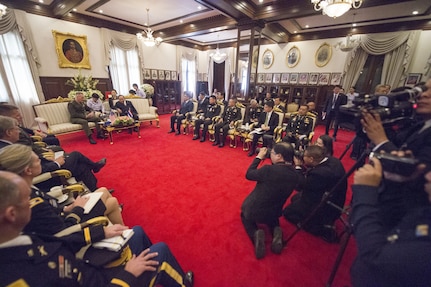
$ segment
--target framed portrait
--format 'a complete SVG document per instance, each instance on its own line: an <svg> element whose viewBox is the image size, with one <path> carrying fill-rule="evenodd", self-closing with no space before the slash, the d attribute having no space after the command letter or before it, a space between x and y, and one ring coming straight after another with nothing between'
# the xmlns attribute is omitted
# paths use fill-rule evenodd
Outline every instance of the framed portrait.
<svg viewBox="0 0 431 287"><path fill-rule="evenodd" d="M171 71L164 71L165 76L165 80L171 80Z"/></svg>
<svg viewBox="0 0 431 287"><path fill-rule="evenodd" d="M289 83L289 73L285 73L281 74L281 83L285 84Z"/></svg>
<svg viewBox="0 0 431 287"><path fill-rule="evenodd" d="M318 84L319 74L320 73L310 73L308 83L310 85L316 85Z"/></svg>
<svg viewBox="0 0 431 287"><path fill-rule="evenodd" d="M165 80L165 75L164 70L159 70L158 73L158 79L161 80Z"/></svg>
<svg viewBox="0 0 431 287"><path fill-rule="evenodd" d="M60 68L76 68L91 69L88 50L87 45L87 36L81 36L75 35L68 33L63 33L53 30L52 32L56 46L56 50L58 58L58 63Z"/></svg>
<svg viewBox="0 0 431 287"><path fill-rule="evenodd" d="M300 73L299 76L298 83L303 85L307 84L308 80L308 78L309 74L307 73Z"/></svg>
<svg viewBox="0 0 431 287"><path fill-rule="evenodd" d="M175 71L171 71L171 80L177 80L177 72Z"/></svg>
<svg viewBox="0 0 431 287"><path fill-rule="evenodd" d="M298 73L292 73L290 74L289 83L292 84L297 84L298 82Z"/></svg>
<svg viewBox="0 0 431 287"><path fill-rule="evenodd" d="M322 73L319 75L318 84L319 85L329 85L330 81L330 73Z"/></svg>
<svg viewBox="0 0 431 287"><path fill-rule="evenodd" d="M254 70L257 66L258 60L258 51L257 49L253 51L252 60L252 67Z"/></svg>
<svg viewBox="0 0 431 287"><path fill-rule="evenodd" d="M281 77L279 73L275 73L274 75L273 73L273 81L271 82L276 83L280 83L280 78L281 80L280 76Z"/></svg>
<svg viewBox="0 0 431 287"><path fill-rule="evenodd" d="M332 73L331 78L331 82L330 80L331 85L340 85L341 83L341 73Z"/></svg>
<svg viewBox="0 0 431 287"><path fill-rule="evenodd" d="M262 56L262 61L264 70L265 69L269 69L273 64L274 60L274 56L273 52L269 49L266 49Z"/></svg>
<svg viewBox="0 0 431 287"><path fill-rule="evenodd" d="M406 78L405 85L406 86L412 87L421 81L422 75L421 73L409 73L408 77Z"/></svg>
<svg viewBox="0 0 431 287"><path fill-rule="evenodd" d="M265 75L265 82L268 83L272 83L272 75L273 74L269 73Z"/></svg>
<svg viewBox="0 0 431 287"><path fill-rule="evenodd" d="M259 73L258 76L257 83L264 83L265 81L265 74L261 73Z"/></svg>
<svg viewBox="0 0 431 287"><path fill-rule="evenodd" d="M332 46L325 42L318 48L315 54L315 62L316 66L321 67L323 67L328 64L331 59L332 55Z"/></svg>
<svg viewBox="0 0 431 287"><path fill-rule="evenodd" d="M145 69L144 72L144 79L151 79L151 71L149 69Z"/></svg>
<svg viewBox="0 0 431 287"><path fill-rule="evenodd" d="M158 79L158 71L156 70L151 70L151 79L156 80Z"/></svg>
<svg viewBox="0 0 431 287"><path fill-rule="evenodd" d="M286 64L289 68L293 68L294 67L299 63L300 59L300 51L298 47L294 46L288 50L286 57Z"/></svg>
<svg viewBox="0 0 431 287"><path fill-rule="evenodd" d="M255 81L255 73L251 73L250 76L250 83L254 83Z"/></svg>

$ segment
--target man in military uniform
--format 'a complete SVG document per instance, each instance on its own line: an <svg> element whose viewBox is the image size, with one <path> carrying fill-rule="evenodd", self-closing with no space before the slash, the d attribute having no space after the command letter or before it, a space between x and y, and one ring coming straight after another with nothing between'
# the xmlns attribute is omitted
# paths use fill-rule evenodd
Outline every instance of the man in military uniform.
<svg viewBox="0 0 431 287"><path fill-rule="evenodd" d="M201 91L198 96L198 105L196 114L203 114L205 111L207 107L209 100L209 99L203 91Z"/></svg>
<svg viewBox="0 0 431 287"><path fill-rule="evenodd" d="M275 96L277 97L274 97L274 110L280 112L284 113L286 112L286 108L283 104L282 106L281 100L279 96Z"/></svg>
<svg viewBox="0 0 431 287"><path fill-rule="evenodd" d="M220 92L216 92L216 96L217 104L222 105L224 105L226 107L228 103L225 99L223 94Z"/></svg>
<svg viewBox="0 0 431 287"><path fill-rule="evenodd" d="M234 122L241 119L241 109L236 106L237 100L232 97L229 101L228 105L225 109L222 116L217 124L215 124L215 141L212 146L218 145L221 149L225 144L225 138L228 134L228 130L233 127ZM220 136L220 128L223 132Z"/></svg>
<svg viewBox="0 0 431 287"><path fill-rule="evenodd" d="M250 124L258 122L260 114L261 114L263 109L261 108L263 107L259 106L257 100L253 99L250 102L250 104L246 110L245 115L245 121L243 122Z"/></svg>
<svg viewBox="0 0 431 287"><path fill-rule="evenodd" d="M301 105L299 109L297 114L291 117L286 127L286 135L283 139L284 142L294 143L296 148L299 148L299 146L307 143L308 137L312 130L313 124L313 119L307 115L308 109L308 105Z"/></svg>
<svg viewBox="0 0 431 287"><path fill-rule="evenodd" d="M0 171L0 231L0 267L2 271L0 278L0 286L89 286L148 286L153 280L155 285L172 286L193 286L192 276L186 276L170 251L166 244L162 243L154 245L133 257L124 265L110 268L98 268L82 260L76 259L75 252L86 244L73 247L54 237L29 235L21 233L24 227L29 221L31 216L29 199L30 188L21 177L13 173ZM122 235L122 230L117 230L112 236ZM174 269L175 277L171 275Z"/></svg>
<svg viewBox="0 0 431 287"><path fill-rule="evenodd" d="M212 118L219 115L221 107L216 103L216 97L212 95L209 99L209 103L205 109L204 113L200 118L195 121L194 135L193 140L195 140L199 139L199 133L201 124L203 124L202 136L200 142L204 142L206 139L206 134L208 130L208 126L212 123Z"/></svg>
<svg viewBox="0 0 431 287"><path fill-rule="evenodd" d="M313 101L307 103L308 110L308 113L310 113L314 115L316 117L318 116L318 112L316 110L316 106L315 102L311 102Z"/></svg>
<svg viewBox="0 0 431 287"><path fill-rule="evenodd" d="M70 118L72 123L81 125L89 140L90 144L97 144L92 137L92 132L88 125L88 122L96 122L97 138L104 138L104 134L97 123L101 121L101 119L95 116L95 112L90 109L84 102L84 94L81 92L77 92L75 96L75 100L68 104L68 110L70 114Z"/></svg>
<svg viewBox="0 0 431 287"><path fill-rule="evenodd" d="M257 129L251 132L253 137L250 150L247 156L253 156L255 153L258 141L261 136L263 139L263 147L272 147L273 136L274 130L277 126L279 122L279 116L273 109L274 105L274 101L267 101L264 106L264 112L260 114L259 120L256 126Z"/></svg>

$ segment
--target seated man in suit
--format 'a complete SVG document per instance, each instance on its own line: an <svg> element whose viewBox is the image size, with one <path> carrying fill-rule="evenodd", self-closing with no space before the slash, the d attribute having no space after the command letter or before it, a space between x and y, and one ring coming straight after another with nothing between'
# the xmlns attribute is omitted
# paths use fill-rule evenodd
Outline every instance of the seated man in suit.
<svg viewBox="0 0 431 287"><path fill-rule="evenodd" d="M277 143L270 153L270 157L272 165L263 165L260 169L257 168L267 155L268 149L262 148L248 169L246 175L247 180L257 181L255 188L247 197L244 201L241 208L241 219L247 233L254 244L255 248L255 254L258 260L265 256L264 234L263 229L258 229L257 224L260 223L268 225L273 235L271 249L273 253L280 254L283 248L282 239L282 231L279 225L279 221L284 203L297 185L299 177L293 166L293 157L294 151L290 144L282 143Z"/></svg>
<svg viewBox="0 0 431 287"><path fill-rule="evenodd" d="M234 122L241 119L241 109L236 106L237 100L236 98L230 98L228 105L224 110L222 117L219 119L218 123L215 124L214 129L215 141L212 146L216 146L218 145L221 149L225 144L225 139L230 128L234 128L233 127ZM220 133L220 129L222 129L222 133Z"/></svg>
<svg viewBox="0 0 431 287"><path fill-rule="evenodd" d="M6 116L14 118L18 121L19 124L21 129L23 130L31 136L39 136L41 137L43 142L44 142L48 145L55 145L59 146L60 144L59 140L58 139L55 135L45 133L45 132L24 127L23 125L23 121L22 116L17 106L5 103L0 105L0 115Z"/></svg>
<svg viewBox="0 0 431 287"><path fill-rule="evenodd" d="M264 112L260 115L258 123L255 130L252 132L253 138L250 150L247 156L253 156L256 151L258 141L260 137L263 137L263 147L271 147L273 140L274 129L276 128L279 122L279 115L273 111L274 103L273 101L267 101L264 106Z"/></svg>
<svg viewBox="0 0 431 287"><path fill-rule="evenodd" d="M285 142L293 143L297 149L301 146L308 144L308 137L311 131L312 133L313 122L313 118L307 115L308 109L308 105L301 105L299 109L297 114L290 118L288 123L286 127L286 135L283 139L284 143Z"/></svg>
<svg viewBox="0 0 431 287"><path fill-rule="evenodd" d="M209 100L209 99L203 91L201 91L198 96L198 105L196 114L204 114L208 104Z"/></svg>
<svg viewBox="0 0 431 287"><path fill-rule="evenodd" d="M105 286L109 285L134 286L147 286L151 284L176 287L177 286L185 286L189 287L193 285L191 272L185 274L165 243L160 243L149 247L133 256L127 256L125 265L117 265L111 268L101 268L83 260L76 259L75 254L80 248L88 244L87 239L90 233L84 231L84 235L77 238L74 244L67 244L60 239L50 236L21 233L31 217L29 197L31 188L18 175L8 172L0 171L0 228L2 232L0 239L0 265L2 272L0 279L0 286ZM127 227L118 225L107 227L97 225L91 235L101 239L106 237L108 238L121 235Z"/></svg>
<svg viewBox="0 0 431 287"><path fill-rule="evenodd" d="M335 185L341 180L342 181L329 199L334 204L342 208L344 205L347 188L347 179L344 177L345 173L344 167L338 159L334 157L326 157L324 149L316 145L311 145L304 150L303 162L295 156L294 160L297 168L304 166L309 170L305 171L297 189L302 194L294 199L283 211L284 217L293 224L297 224L303 221L321 201L324 194L332 190ZM315 214L303 227L305 231L307 231L314 235L323 237L326 241L333 242L337 239L333 227L334 221L340 216L341 211L328 204L324 204Z"/></svg>
<svg viewBox="0 0 431 287"><path fill-rule="evenodd" d="M204 113L200 118L195 121L195 125L193 141L199 139L199 137L200 125L203 124L202 136L200 142L204 142L206 139L206 134L208 130L208 126L212 123L212 118L219 115L220 113L221 108L216 102L216 97L213 95L209 97L209 102L207 106L204 111Z"/></svg>
<svg viewBox="0 0 431 287"><path fill-rule="evenodd" d="M274 99L274 110L278 111L279 112L285 113L286 112L286 108L281 102L281 100L279 96L275 96Z"/></svg>
<svg viewBox="0 0 431 287"><path fill-rule="evenodd" d="M132 102L125 100L125 98L122 94L118 97L118 101L115 103L114 108L116 109L120 116L128 116L134 119L134 120L138 120L138 113L134 106Z"/></svg>
<svg viewBox="0 0 431 287"><path fill-rule="evenodd" d="M245 118L244 123L247 124L257 123L262 112L262 107L258 105L258 101L254 99L253 98L250 102L250 104L247 108L245 114Z"/></svg>
<svg viewBox="0 0 431 287"><path fill-rule="evenodd" d="M192 100L191 102L192 94L190 91L185 91L183 97L183 102L179 111L175 111L175 113L171 116L170 120L170 124L171 130L167 133L173 133L175 132L175 128L174 127L176 121L176 126L177 130L176 135L180 134L181 121L185 119L186 118L186 114L192 111L194 106Z"/></svg>
<svg viewBox="0 0 431 287"><path fill-rule="evenodd" d="M220 92L216 92L216 100L218 105L224 105L225 107L229 104L228 103L225 99L223 94Z"/></svg>
<svg viewBox="0 0 431 287"><path fill-rule="evenodd" d="M75 124L80 124L87 136L91 144L97 144L92 137L92 132L88 125L88 122L96 122L97 138L104 138L103 132L100 127L97 123L101 121L100 117L96 117L95 112L90 109L84 102L84 94L81 92L77 92L75 95L75 100L68 104L68 110L70 114L71 122Z"/></svg>

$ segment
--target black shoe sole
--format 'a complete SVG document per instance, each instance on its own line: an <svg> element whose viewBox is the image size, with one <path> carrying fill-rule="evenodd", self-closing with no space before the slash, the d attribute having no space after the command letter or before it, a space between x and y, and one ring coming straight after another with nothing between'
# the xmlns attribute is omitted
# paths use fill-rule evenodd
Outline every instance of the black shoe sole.
<svg viewBox="0 0 431 287"><path fill-rule="evenodd" d="M283 237L281 228L279 227L275 227L274 229L273 238L271 246L271 251L276 254L281 254L283 247L283 241L282 237Z"/></svg>
<svg viewBox="0 0 431 287"><path fill-rule="evenodd" d="M260 259L264 257L265 255L265 250L264 237L265 235L263 230L260 229L255 232L254 237L255 254L257 259Z"/></svg>

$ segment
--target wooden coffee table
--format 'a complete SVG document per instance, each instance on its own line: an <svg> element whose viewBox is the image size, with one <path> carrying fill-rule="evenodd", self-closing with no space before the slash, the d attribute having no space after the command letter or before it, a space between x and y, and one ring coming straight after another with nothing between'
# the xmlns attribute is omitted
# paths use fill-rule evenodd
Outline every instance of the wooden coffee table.
<svg viewBox="0 0 431 287"><path fill-rule="evenodd" d="M113 132L115 131L119 131L137 128L138 139L139 138L141 138L140 132L140 128L141 122L135 122L134 124L126 126L104 126L104 124L100 124L102 130L108 134L109 135L110 143L111 144L113 144Z"/></svg>

